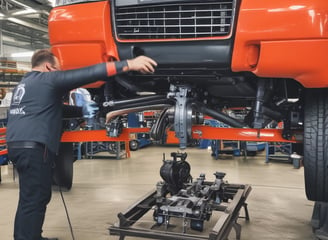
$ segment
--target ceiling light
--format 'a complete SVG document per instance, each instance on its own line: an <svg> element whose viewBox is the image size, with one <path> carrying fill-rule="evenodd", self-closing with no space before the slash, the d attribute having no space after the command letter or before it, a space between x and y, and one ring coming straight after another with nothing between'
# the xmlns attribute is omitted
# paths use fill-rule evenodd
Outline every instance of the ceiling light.
<svg viewBox="0 0 328 240"><path fill-rule="evenodd" d="M56 4L56 0L48 0L48 1L51 5L52 6L54 7Z"/></svg>
<svg viewBox="0 0 328 240"><path fill-rule="evenodd" d="M21 52L13 53L12 52L11 57L31 57L32 56L34 52L33 51L29 51L27 52Z"/></svg>

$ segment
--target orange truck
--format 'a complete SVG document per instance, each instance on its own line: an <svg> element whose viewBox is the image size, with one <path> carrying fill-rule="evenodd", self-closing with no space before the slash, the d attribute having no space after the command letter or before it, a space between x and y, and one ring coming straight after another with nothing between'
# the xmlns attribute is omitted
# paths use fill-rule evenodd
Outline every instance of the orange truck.
<svg viewBox="0 0 328 240"><path fill-rule="evenodd" d="M87 86L100 105L103 118L107 118L108 133L116 133L110 128L119 125L119 115L134 111L161 109L162 113L152 130L152 137L158 140L168 126L173 126L181 148L185 148L193 133L192 129L195 124L202 123L202 116L207 115L237 129L256 129L259 133L273 122L283 122L284 128L281 132L283 139L293 140L295 131L301 132L296 139L304 143L298 150L304 157L304 163L306 194L309 200L328 202L328 196L328 66L328 0L276 0L272 1L254 0L124 0L89 1L60 0L61 5L54 7L49 17L49 34L52 51L60 60L63 69L71 69L103 62L127 59L142 55L148 56L159 62L155 73L151 75L144 75L136 73L121 74L108 80L102 79L98 82ZM228 114L226 109L242 108L247 110L243 118L236 118L232 112Z"/></svg>

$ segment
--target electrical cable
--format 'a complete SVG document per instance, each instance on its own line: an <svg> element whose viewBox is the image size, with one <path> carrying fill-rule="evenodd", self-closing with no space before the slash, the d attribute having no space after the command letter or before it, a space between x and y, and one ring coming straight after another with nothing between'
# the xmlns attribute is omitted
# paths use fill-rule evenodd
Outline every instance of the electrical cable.
<svg viewBox="0 0 328 240"><path fill-rule="evenodd" d="M68 222L69 225L72 238L72 240L76 240L75 239L72 226L68 212L67 208L63 195L62 190L60 185L59 187L59 191L61 196L65 211Z"/></svg>

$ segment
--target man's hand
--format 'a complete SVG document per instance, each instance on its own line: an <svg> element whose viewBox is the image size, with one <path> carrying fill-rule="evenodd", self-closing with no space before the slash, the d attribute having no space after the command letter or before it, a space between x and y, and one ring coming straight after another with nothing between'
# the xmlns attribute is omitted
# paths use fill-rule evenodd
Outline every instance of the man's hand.
<svg viewBox="0 0 328 240"><path fill-rule="evenodd" d="M148 57L144 56L140 56L133 59L127 60L128 66L130 71L138 71L145 74L146 73L152 73L156 70L154 69L157 65L157 63L152 59Z"/></svg>

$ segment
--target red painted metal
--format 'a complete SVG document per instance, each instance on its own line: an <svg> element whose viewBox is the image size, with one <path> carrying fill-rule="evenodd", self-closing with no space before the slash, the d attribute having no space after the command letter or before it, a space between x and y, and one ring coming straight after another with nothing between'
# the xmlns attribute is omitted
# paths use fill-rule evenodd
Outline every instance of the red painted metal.
<svg viewBox="0 0 328 240"><path fill-rule="evenodd" d="M179 139L175 136L175 132L170 130L169 129L166 133L167 135L166 142L164 143L169 144L179 144Z"/></svg>
<svg viewBox="0 0 328 240"><path fill-rule="evenodd" d="M207 139L228 140L251 141L278 142L302 142L296 139L295 135L297 134L301 137L301 132L294 132L294 134L290 140L287 140L282 137L283 129L260 129L260 130L248 128L222 128L207 126L199 125L195 125L192 129L194 139ZM94 130L78 131L64 132L62 139L63 142L94 141L129 141L129 134L132 133L149 132L149 128L125 128L119 137L115 138L110 137L106 136L106 130Z"/></svg>
<svg viewBox="0 0 328 240"><path fill-rule="evenodd" d="M251 141L278 142L302 142L295 139L295 134L301 135L301 133L295 132L291 140L287 140L282 137L283 129L262 129L258 130L249 128L221 128L201 125L197 125L192 127L192 137L195 139L207 139L228 140ZM111 137L107 136L106 130L91 130L71 131L67 131L63 133L61 140L63 142L81 142L104 141L116 141L125 142L127 157L130 157L129 143L130 137L130 133L137 133L148 132L151 130L148 128L125 128L122 132L119 137ZM0 134L5 134L7 128L0 128ZM0 151L0 155L4 155L7 154L7 149L5 149ZM0 139L0 144L5 144L5 139Z"/></svg>
<svg viewBox="0 0 328 240"><path fill-rule="evenodd" d="M131 133L144 132L149 132L149 128L124 128L122 132L119 137L111 137L107 136L107 134L106 130L92 130L72 131L67 131L63 133L61 141L64 142L81 142L102 141L129 141L129 134Z"/></svg>
<svg viewBox="0 0 328 240"><path fill-rule="evenodd" d="M6 134L6 128L0 128L0 145L5 146L6 142L5 136L6 138L5 132ZM4 149L0 150L0 156L5 155L9 154L8 153L8 150L7 149Z"/></svg>
<svg viewBox="0 0 328 240"><path fill-rule="evenodd" d="M0 156L8 154L8 150L6 149L2 149L4 150L0 150Z"/></svg>
<svg viewBox="0 0 328 240"><path fill-rule="evenodd" d="M284 142L300 142L298 139L297 141L294 135L291 140L287 140L282 137L283 129L262 129L258 130L249 128L221 128L201 125L197 125L192 127L193 138L198 139L208 139L229 140L252 141ZM122 134L118 137L111 137L107 136L106 130L94 130L72 131L68 131L64 132L61 141L64 142L76 142L99 141L129 141L129 133L136 133L149 132L150 128L124 128ZM0 128L0 133L5 133L6 128ZM296 132L293 134L301 134L300 132Z"/></svg>
<svg viewBox="0 0 328 240"><path fill-rule="evenodd" d="M260 129L260 130L248 128L221 128L206 126L193 126L193 138L198 139L209 139L228 140L251 141L277 142L301 142L296 139L294 134L291 140L287 140L282 137L283 129ZM297 134L297 132L293 133Z"/></svg>
<svg viewBox="0 0 328 240"><path fill-rule="evenodd" d="M149 132L150 128L125 128L122 132L119 137L111 137L107 136L107 134L106 130L93 130L71 131L67 131L63 133L61 140L63 142L84 142L103 141L115 141L124 142L125 144L126 157L128 158L131 156L129 147L130 133L145 132Z"/></svg>

